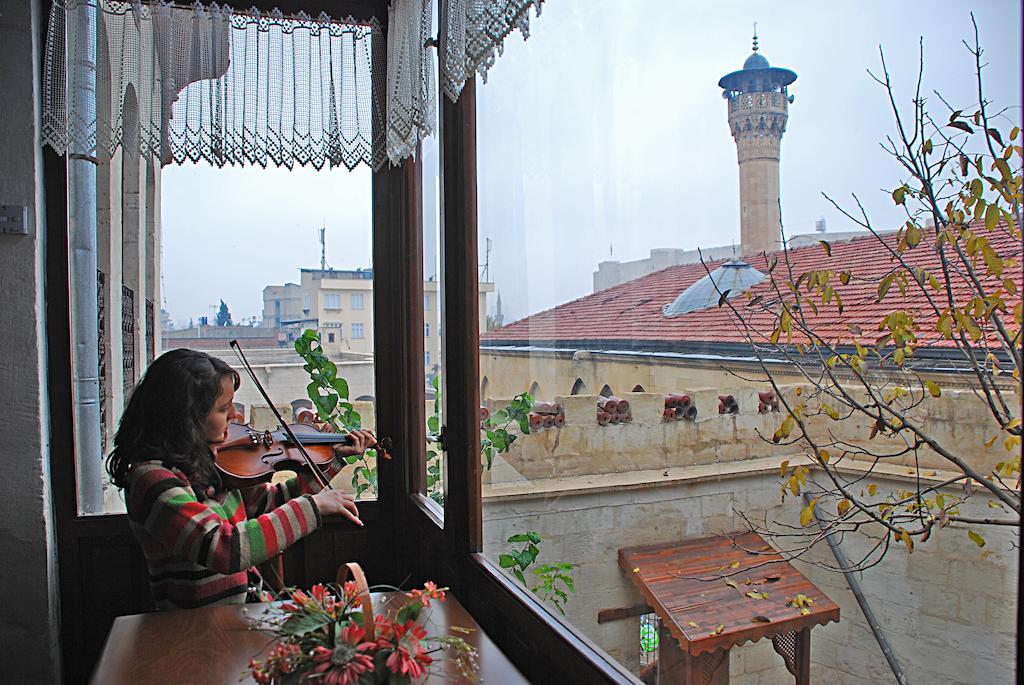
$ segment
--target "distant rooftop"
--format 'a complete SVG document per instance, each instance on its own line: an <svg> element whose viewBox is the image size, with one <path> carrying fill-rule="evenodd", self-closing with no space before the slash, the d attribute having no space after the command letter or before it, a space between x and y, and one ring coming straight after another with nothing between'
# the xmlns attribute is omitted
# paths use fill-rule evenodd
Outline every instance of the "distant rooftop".
<svg viewBox="0 0 1024 685"><path fill-rule="evenodd" d="M302 268L299 272L312 274L314 279L318 278L331 279L358 280L373 280L373 268L349 270L340 270L329 268L325 270L317 268Z"/></svg>
<svg viewBox="0 0 1024 685"><path fill-rule="evenodd" d="M723 258L700 263L671 266L532 315L481 335L481 346L489 347L529 345L568 349L639 350L681 351L727 344L748 344L729 307L711 306L666 318L664 309L678 298L680 293L729 261ZM806 237L808 245L789 250L787 264L795 274L813 270L851 271L857 277L841 289L845 309L840 315L835 306L823 307L817 313L806 311L805 316L823 338L849 335L851 328L861 328L865 340L873 343L881 315L900 307L915 314L921 346L949 347L949 343L936 333L937 316L915 288L908 289L906 295L891 290L883 304L877 301L877 283L894 266L889 248L898 241L895 233L880 236L885 245L870 234L847 240L829 240L828 252L817 241L831 237L819 232ZM737 306L747 322L759 331L772 330L776 316L762 306L750 308L741 301ZM987 233L990 246L1001 256L1021 259L1022 244L1001 232ZM933 249L919 248L903 254L908 263L932 271L940 268L938 255ZM776 299L767 278L747 289L751 296L762 295L762 303ZM1008 307L1019 301L1024 279L1019 269L1008 276L1016 283L1017 295L1008 299ZM756 270L765 274L769 267L764 255L743 258ZM955 278L953 285L959 297L966 285Z"/></svg>

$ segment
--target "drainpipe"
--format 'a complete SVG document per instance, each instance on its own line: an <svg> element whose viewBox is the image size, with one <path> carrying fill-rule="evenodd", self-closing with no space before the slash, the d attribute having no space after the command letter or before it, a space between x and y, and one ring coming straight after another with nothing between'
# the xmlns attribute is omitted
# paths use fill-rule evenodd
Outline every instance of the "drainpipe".
<svg viewBox="0 0 1024 685"><path fill-rule="evenodd" d="M826 539L832 551L838 565L845 577L851 591L854 595L871 630L899 685L909 685L906 677L868 602L861 589L860 584L854 572L850 568L849 560L835 539L832 532L826 533ZM815 519L822 531L825 532L825 525L819 517L816 508L812 510ZM805 491L803 498L805 505L810 504L810 498Z"/></svg>
<svg viewBox="0 0 1024 685"><path fill-rule="evenodd" d="M74 379L76 471L79 510L83 513L103 513L101 432L100 415L97 284L97 242L96 149L94 144L73 135L69 140L68 161L68 216L71 277L71 322L73 339L72 360ZM74 46L73 63L67 66L73 76L69 98L69 119L92 123L91 140L95 141L96 108L97 4L90 1L71 4L67 25L69 44Z"/></svg>

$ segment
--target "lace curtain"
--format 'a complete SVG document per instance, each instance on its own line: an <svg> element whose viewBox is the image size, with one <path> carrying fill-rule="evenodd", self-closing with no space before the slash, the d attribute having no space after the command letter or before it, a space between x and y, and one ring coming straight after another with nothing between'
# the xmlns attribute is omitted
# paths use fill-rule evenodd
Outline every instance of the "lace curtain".
<svg viewBox="0 0 1024 685"><path fill-rule="evenodd" d="M184 7L161 1L57 0L52 7L46 38L42 141L59 151L109 158L123 141L126 122L138 129L140 154L159 158L164 163L204 160L218 167L227 164L342 166L352 169L363 162L376 170L388 159L394 164L414 153L420 140L433 132L436 105L433 58L429 53L434 0L391 0L386 46L377 22L335 21L326 15L289 17L243 12L215 4ZM541 0L455 0L449 4L448 22L443 28L448 47L441 63L443 91L455 101L465 81L479 72L483 77L501 51L503 39L515 28L528 35L529 6L539 8ZM75 68L94 60L95 70ZM387 73L378 65L386 53Z"/></svg>
<svg viewBox="0 0 1024 685"><path fill-rule="evenodd" d="M449 0L446 22L442 29L445 33L446 47L440 66L442 89L453 102L457 100L466 81L478 74L486 84L487 72L502 53L505 38L515 30L520 30L525 41L529 36L529 9L534 6L536 14L540 16L542 0Z"/></svg>

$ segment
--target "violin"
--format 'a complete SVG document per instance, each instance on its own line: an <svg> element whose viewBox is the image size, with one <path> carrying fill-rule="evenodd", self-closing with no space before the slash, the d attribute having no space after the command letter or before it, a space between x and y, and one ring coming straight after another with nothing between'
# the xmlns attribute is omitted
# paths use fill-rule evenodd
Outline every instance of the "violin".
<svg viewBox="0 0 1024 685"><path fill-rule="evenodd" d="M265 481L277 470L297 470L310 465L303 457L292 437L297 438L315 467L322 468L329 464L335 456L333 446L341 444L352 444L351 436L321 430L311 424L299 423L289 424L290 433L282 429L258 431L243 423L231 422L228 427L227 440L211 446L218 470L243 487Z"/></svg>
<svg viewBox="0 0 1024 685"><path fill-rule="evenodd" d="M333 489L328 478L321 472L320 467L329 463L334 457L333 445L353 443L351 437L346 434L324 432L309 424L287 424L255 374L236 340L231 340L229 344L278 421L282 430L258 432L243 424L230 423L226 441L214 446L215 464L222 473L251 485L268 478L276 470L305 466L309 469L322 489L329 490ZM379 457L390 459L391 440L387 438L379 439L376 449Z"/></svg>

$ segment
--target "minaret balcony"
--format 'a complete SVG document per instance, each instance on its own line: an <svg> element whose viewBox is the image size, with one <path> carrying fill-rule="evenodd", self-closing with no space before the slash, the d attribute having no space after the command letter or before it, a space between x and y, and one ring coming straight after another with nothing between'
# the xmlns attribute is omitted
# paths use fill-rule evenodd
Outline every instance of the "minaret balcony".
<svg viewBox="0 0 1024 685"><path fill-rule="evenodd" d="M743 93L728 99L728 113L730 118L735 115L756 112L788 114L788 102L786 94L779 92L756 92L752 93Z"/></svg>

